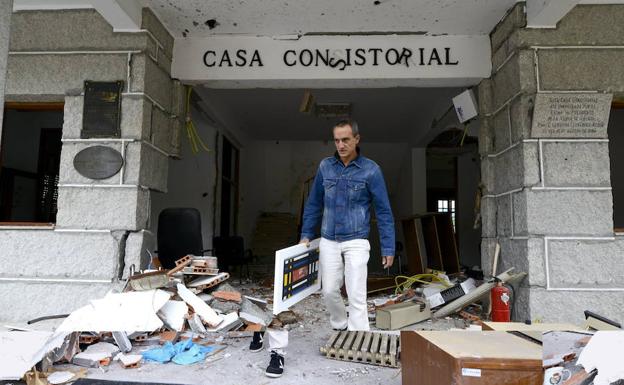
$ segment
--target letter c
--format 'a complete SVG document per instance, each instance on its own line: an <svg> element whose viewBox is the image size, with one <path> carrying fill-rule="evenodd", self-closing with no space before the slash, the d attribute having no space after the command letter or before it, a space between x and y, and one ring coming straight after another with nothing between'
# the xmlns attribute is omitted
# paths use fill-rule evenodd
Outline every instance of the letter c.
<svg viewBox="0 0 624 385"><path fill-rule="evenodd" d="M207 50L203 56L203 60L204 64L208 67L214 67L215 65L215 61L213 61L210 65L208 62L208 55L211 54L215 57L216 57L216 55L215 51Z"/></svg>
<svg viewBox="0 0 624 385"><path fill-rule="evenodd" d="M286 65L290 67L296 65L296 52L293 50L286 50L283 56L283 60ZM290 52L291 53L294 55L295 59L293 62L289 63L287 59L287 56Z"/></svg>

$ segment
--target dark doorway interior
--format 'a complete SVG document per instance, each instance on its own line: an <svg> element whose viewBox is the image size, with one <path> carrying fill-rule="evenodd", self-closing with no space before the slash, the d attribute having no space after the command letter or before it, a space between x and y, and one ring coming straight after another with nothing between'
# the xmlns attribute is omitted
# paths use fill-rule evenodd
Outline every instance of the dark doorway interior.
<svg viewBox="0 0 624 385"><path fill-rule="evenodd" d="M220 234L223 238L232 235L237 235L238 225L237 221L238 215L239 181L239 151L225 136L223 139L222 152L221 199Z"/></svg>
<svg viewBox="0 0 624 385"><path fill-rule="evenodd" d="M56 219L63 116L63 104L6 104L4 114L0 152L0 221L12 224L54 223Z"/></svg>

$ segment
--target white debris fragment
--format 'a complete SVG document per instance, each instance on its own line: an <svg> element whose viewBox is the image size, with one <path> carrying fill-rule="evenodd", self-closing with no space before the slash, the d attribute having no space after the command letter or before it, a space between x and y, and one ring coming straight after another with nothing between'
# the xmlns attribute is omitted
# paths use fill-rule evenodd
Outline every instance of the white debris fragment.
<svg viewBox="0 0 624 385"><path fill-rule="evenodd" d="M622 365L622 358L624 355L624 331L598 331L592 337L587 345L581 353L577 361L577 365L582 365L587 373L597 368L598 373L593 382L596 385L607 385L616 382L621 379L624 379L624 365Z"/></svg>
<svg viewBox="0 0 624 385"><path fill-rule="evenodd" d="M163 324L156 312L162 308L172 295L164 290L151 290L147 291L119 293L108 293L104 298L90 301L91 303L71 313L69 317L56 330L68 332L82 331L105 332L117 331L131 333L138 331L145 332L150 332L160 328Z"/></svg>

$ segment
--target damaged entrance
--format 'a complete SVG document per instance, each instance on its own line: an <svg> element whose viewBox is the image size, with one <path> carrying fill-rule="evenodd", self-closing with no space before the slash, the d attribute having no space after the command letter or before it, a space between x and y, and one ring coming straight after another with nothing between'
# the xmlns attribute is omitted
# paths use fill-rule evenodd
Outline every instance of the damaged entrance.
<svg viewBox="0 0 624 385"><path fill-rule="evenodd" d="M334 155L335 149L331 135L333 124L342 117L353 117L360 126L362 154L378 163L384 175L395 219L398 247L395 265L388 272L382 268L378 234L375 222L371 224L369 275L383 277L424 273L427 266L415 267L413 258L427 258L423 243L418 250L411 245L426 236L427 228L420 227L419 233L404 234L404 225L416 216L440 212L436 239L427 239L431 254L441 252L433 249L435 243L441 245L445 259L454 258L457 262L448 268L449 272L457 272L460 265L471 268L480 265L480 232L475 207L479 178L479 159L477 147L477 119L464 126L457 119L451 99L464 89L456 87L450 88L236 89L221 89L194 86L191 107L193 123L210 150L193 153L191 144L183 142L181 160L171 162L167 193L153 196L152 219L165 207L196 207L201 213L205 247L214 249L223 237L241 237L244 254L231 260L257 271L273 272L274 251L298 242L302 212L309 186L321 159ZM234 167L239 176L239 200L233 192L229 174L233 169L230 145L240 154L240 166Z"/></svg>

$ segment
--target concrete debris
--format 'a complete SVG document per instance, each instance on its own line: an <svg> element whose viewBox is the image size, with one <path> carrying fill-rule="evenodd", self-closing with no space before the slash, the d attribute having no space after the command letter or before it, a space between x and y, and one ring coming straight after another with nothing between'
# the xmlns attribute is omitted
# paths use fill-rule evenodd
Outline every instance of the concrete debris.
<svg viewBox="0 0 624 385"><path fill-rule="evenodd" d="M229 331L241 326L242 324L237 313L233 312L223 316L223 322L214 328L207 329L207 332L222 332Z"/></svg>
<svg viewBox="0 0 624 385"><path fill-rule="evenodd" d="M244 297L252 302L257 305L264 310L266 310L268 303L268 301L263 299L245 295Z"/></svg>
<svg viewBox="0 0 624 385"><path fill-rule="evenodd" d="M207 331L201 320L199 314L195 313L190 317L188 319L188 323L191 330L196 333L205 334L207 333Z"/></svg>
<svg viewBox="0 0 624 385"><path fill-rule="evenodd" d="M124 354L120 354L119 356L119 360L124 368L128 369L130 368L134 368L138 367L143 357L139 354L129 354L131 355Z"/></svg>
<svg viewBox="0 0 624 385"><path fill-rule="evenodd" d="M116 354L120 352L120 348L113 344L105 342L100 342L93 345L88 346L84 353L103 353L108 355L108 357L112 357L116 355Z"/></svg>
<svg viewBox="0 0 624 385"><path fill-rule="evenodd" d="M255 323L260 324L264 326L268 326L273 319L273 315L269 312L265 311L248 299L244 299L242 302L241 309L239 313L240 318L250 323Z"/></svg>
<svg viewBox="0 0 624 385"><path fill-rule="evenodd" d="M109 365L112 359L111 355L106 352L101 351L99 352L83 352L79 353L73 358L72 363L76 365L85 367L96 368Z"/></svg>
<svg viewBox="0 0 624 385"><path fill-rule="evenodd" d="M210 294L206 293L200 293L202 294L198 294L198 297L208 304L210 304L212 300L213 302L214 297Z"/></svg>
<svg viewBox="0 0 624 385"><path fill-rule="evenodd" d="M0 332L0 357L2 357L2 363L0 366L0 381L7 380L19 380L34 366L43 359L46 354L63 345L65 338L69 333L56 333L44 331L10 331L8 332Z"/></svg>
<svg viewBox="0 0 624 385"><path fill-rule="evenodd" d="M65 332L78 332L91 331L95 332L110 331L124 331L130 333L138 331L152 332L162 327L163 323L156 314L170 298L171 293L158 289L148 291L117 293L109 293L104 298L92 301L87 305L73 312L64 321L57 330Z"/></svg>
<svg viewBox="0 0 624 385"><path fill-rule="evenodd" d="M298 322L298 318L296 314L292 311L285 311L278 314L277 317L282 324L284 325L293 324Z"/></svg>
<svg viewBox="0 0 624 385"><path fill-rule="evenodd" d="M68 371L59 371L51 373L47 376L47 380L50 384L55 385L63 384L73 380L77 376L73 373Z"/></svg>
<svg viewBox="0 0 624 385"><path fill-rule="evenodd" d="M212 300L209 305L216 311L221 313L224 314L232 312L237 312L241 309L241 305L235 302L227 301L216 299Z"/></svg>
<svg viewBox="0 0 624 385"><path fill-rule="evenodd" d="M182 284L178 284L177 287L178 291L178 295L190 306L194 309L194 310L209 326L214 327L221 323L223 319L209 306L203 301L194 294Z"/></svg>
<svg viewBox="0 0 624 385"><path fill-rule="evenodd" d="M119 331L114 331L113 333L112 331L113 338L115 342L122 352L126 353L127 352L131 351L132 347L130 340L125 332Z"/></svg>
<svg viewBox="0 0 624 385"><path fill-rule="evenodd" d="M172 329L176 331L182 331L184 327L185 316L188 314L188 307L184 301L169 300L163 307L159 310L158 315L167 326Z"/></svg>

